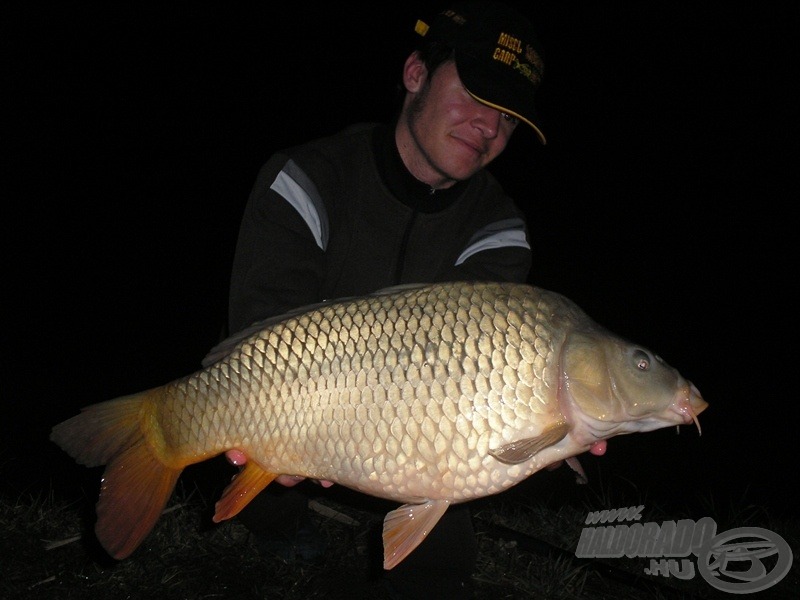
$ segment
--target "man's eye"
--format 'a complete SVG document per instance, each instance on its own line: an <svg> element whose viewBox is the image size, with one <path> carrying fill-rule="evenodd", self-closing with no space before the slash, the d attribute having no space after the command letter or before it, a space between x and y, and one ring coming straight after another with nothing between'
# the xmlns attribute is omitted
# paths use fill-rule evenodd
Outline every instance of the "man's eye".
<svg viewBox="0 0 800 600"><path fill-rule="evenodd" d="M502 112L501 114L502 118L511 124L516 126L519 122L518 118L508 113Z"/></svg>

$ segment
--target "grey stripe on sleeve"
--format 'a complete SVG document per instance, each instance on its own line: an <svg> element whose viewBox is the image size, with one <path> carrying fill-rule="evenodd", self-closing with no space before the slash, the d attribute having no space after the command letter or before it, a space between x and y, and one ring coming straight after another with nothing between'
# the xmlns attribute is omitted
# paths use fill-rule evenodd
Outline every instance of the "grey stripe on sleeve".
<svg viewBox="0 0 800 600"><path fill-rule="evenodd" d="M473 255L484 250L506 247L522 247L530 250L530 246L527 240L523 220L515 218L511 218L490 224L475 233L467 246L458 258L455 264L459 265Z"/></svg>
<svg viewBox="0 0 800 600"><path fill-rule="evenodd" d="M317 244L322 250L326 249L329 236L329 226L325 207L315 185L306 175L298 165L290 159L269 187L289 202L297 211L306 223L313 235Z"/></svg>

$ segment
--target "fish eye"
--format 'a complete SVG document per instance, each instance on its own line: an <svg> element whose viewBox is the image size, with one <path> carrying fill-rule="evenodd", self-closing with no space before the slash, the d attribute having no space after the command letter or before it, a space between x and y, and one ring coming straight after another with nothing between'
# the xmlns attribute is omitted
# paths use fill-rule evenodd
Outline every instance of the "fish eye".
<svg viewBox="0 0 800 600"><path fill-rule="evenodd" d="M637 368L641 371L648 371L650 368L650 359L649 355L645 352L641 350L634 351L634 359Z"/></svg>

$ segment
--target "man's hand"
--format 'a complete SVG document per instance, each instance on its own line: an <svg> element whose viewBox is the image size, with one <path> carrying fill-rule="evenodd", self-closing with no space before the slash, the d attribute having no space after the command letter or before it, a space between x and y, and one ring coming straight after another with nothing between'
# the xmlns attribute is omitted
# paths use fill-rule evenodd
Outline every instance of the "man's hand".
<svg viewBox="0 0 800 600"><path fill-rule="evenodd" d="M240 467L245 465L248 459L246 455L240 450L236 449L232 449L225 452L226 458L230 464ZM281 474L274 480L278 483L287 487L293 487L305 479L306 477ZM325 488L331 487L333 482L326 480L320 480L312 479L313 482L318 484Z"/></svg>

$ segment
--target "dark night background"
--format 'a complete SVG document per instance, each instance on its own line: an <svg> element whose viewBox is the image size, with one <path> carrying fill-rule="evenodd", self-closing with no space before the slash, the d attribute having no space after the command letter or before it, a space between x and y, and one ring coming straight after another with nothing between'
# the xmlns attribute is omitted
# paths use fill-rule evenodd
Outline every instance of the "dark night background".
<svg viewBox="0 0 800 600"><path fill-rule="evenodd" d="M395 109L395 86L421 3L322 4L291 3L275 8L215 3L144 8L142 4L3 7L3 244L2 467L4 480L22 491L67 486L84 472L47 440L50 427L88 404L158 385L193 371L220 333L238 221L259 166L278 148L333 132L354 121L388 119ZM711 493L722 503L743 498L779 510L797 511L797 323L795 246L798 157L798 4L761 2L522 2L538 27L545 48L546 72L538 106L549 145L540 148L522 129L492 169L528 213L535 256L530 282L566 294L609 329L651 347L696 384L711 406L701 417L702 437L691 427L613 438L606 456L582 458L590 477L627 478L655 499Z"/></svg>

